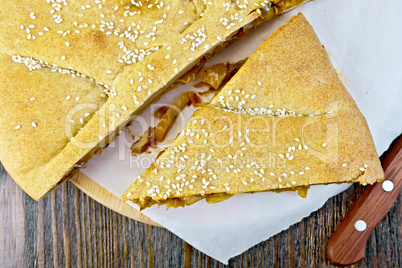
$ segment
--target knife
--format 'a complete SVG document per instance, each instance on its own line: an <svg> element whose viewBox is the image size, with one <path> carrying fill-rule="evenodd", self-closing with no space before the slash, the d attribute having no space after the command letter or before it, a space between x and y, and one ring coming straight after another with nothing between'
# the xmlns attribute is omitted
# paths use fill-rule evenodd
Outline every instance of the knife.
<svg viewBox="0 0 402 268"><path fill-rule="evenodd" d="M350 265L358 262L363 259L368 238L376 226L381 222L392 207L399 195L402 189L402 136L399 136L396 142L387 155L382 163L382 166L385 172L385 177L384 181L367 186L348 212L328 241L326 249L326 257L330 263L343 266Z"/></svg>

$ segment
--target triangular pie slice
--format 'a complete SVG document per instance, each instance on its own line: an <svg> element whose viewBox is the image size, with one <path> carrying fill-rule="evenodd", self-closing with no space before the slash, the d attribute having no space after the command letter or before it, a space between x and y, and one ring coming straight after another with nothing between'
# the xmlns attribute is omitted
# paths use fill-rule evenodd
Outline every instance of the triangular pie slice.
<svg viewBox="0 0 402 268"><path fill-rule="evenodd" d="M231 42L263 22L294 8L308 0L271 1L257 0L229 2L225 0L209 1L166 0L110 1L39 1L22 0L18 1L1 1L0 6L0 55L1 59L0 74L0 107L2 114L0 121L0 160L15 181L34 199L39 199L66 179L75 171L97 150L105 146L126 124L143 110L185 73L223 49Z"/></svg>
<svg viewBox="0 0 402 268"><path fill-rule="evenodd" d="M217 197L224 198L233 194L283 189L293 189L314 184L342 183L358 182L362 184L371 184L383 178L383 172L366 121L337 75L324 48L310 25L303 15L299 14L295 16L265 41L207 107L198 110L183 131L174 141L134 183L122 197L123 201L129 200L139 205L141 209L156 204L166 204L170 206L189 205L200 199Z"/></svg>

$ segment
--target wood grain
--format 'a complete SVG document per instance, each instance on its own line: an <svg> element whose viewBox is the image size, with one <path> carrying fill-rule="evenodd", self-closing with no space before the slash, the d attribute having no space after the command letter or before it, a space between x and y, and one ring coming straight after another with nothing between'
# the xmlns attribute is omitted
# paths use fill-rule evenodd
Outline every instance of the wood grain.
<svg viewBox="0 0 402 268"><path fill-rule="evenodd" d="M41 201L35 202L19 188L0 165L0 211L1 215L0 230L0 267L65 267L69 263L74 267L149 267L204 267L336 267L329 264L325 258L325 246L329 237L364 188L358 185L354 185L346 191L332 198L320 209L288 229L257 245L240 255L229 260L229 265L225 266L188 245L184 241L165 229L141 223L123 216L105 207L86 195L69 181ZM378 225L368 239L364 260L353 267L402 267L402 195L400 194L396 202L382 222Z"/></svg>
<svg viewBox="0 0 402 268"><path fill-rule="evenodd" d="M25 260L24 255L25 233L25 228L24 198L24 194L20 189L5 172L3 167L1 167L0 184L1 191L0 202L0 211L1 219L0 236L1 240L0 247L0 263L6 266L19 266L23 264Z"/></svg>

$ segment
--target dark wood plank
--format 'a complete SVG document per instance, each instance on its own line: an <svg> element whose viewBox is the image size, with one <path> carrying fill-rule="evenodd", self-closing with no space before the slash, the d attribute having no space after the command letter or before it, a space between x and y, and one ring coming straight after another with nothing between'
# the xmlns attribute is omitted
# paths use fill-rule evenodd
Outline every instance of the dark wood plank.
<svg viewBox="0 0 402 268"><path fill-rule="evenodd" d="M57 222L56 203L56 192L52 192L50 195L51 200L51 204L52 212L51 210L52 219L51 217L52 223L52 242L53 249L52 247L53 259L53 264L55 268L58 267L59 263L58 256L58 243L57 226Z"/></svg>
<svg viewBox="0 0 402 268"><path fill-rule="evenodd" d="M62 222L61 220L62 226L63 241L64 255L64 265L67 267L71 267L71 262L70 241L70 232L69 211L69 203L68 194L67 183L64 183L61 187L62 198L61 203L63 207L62 212Z"/></svg>
<svg viewBox="0 0 402 268"><path fill-rule="evenodd" d="M0 168L0 213L1 217L0 230L0 235L1 239L0 246L0 261L4 266L15 267L21 267L26 262L25 247L25 222L26 222L24 210L24 205L23 192L8 175L2 166Z"/></svg>
<svg viewBox="0 0 402 268"><path fill-rule="evenodd" d="M81 224L80 209L81 209L79 201L80 201L79 195L79 191L74 191L74 209L75 207L74 213L75 211L74 217L76 232L76 237L77 259L77 263L78 267L82 267L83 263L82 258L83 250L82 246L83 242L81 238Z"/></svg>
<svg viewBox="0 0 402 268"><path fill-rule="evenodd" d="M45 251L44 244L45 240L44 223L44 215L45 211L44 206L44 200L40 200L39 202L38 200L38 207L37 228L37 263L38 267L44 267L45 263Z"/></svg>

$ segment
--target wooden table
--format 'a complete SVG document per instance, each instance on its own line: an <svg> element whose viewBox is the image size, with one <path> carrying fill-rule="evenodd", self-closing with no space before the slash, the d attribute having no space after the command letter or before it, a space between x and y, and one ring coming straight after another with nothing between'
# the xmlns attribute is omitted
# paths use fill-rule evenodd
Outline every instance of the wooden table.
<svg viewBox="0 0 402 268"><path fill-rule="evenodd" d="M34 201L17 186L1 165L0 168L0 213L1 217L0 228L0 267L79 267L83 266L98 267L222 267L225 266L195 249L172 233L162 228L148 225L129 219L106 208L90 198L69 182L63 185L39 202ZM354 185L346 191L328 200L322 208L293 226L268 240L264 241L229 261L229 267L332 267L325 259L325 245L330 235L364 188L358 185ZM389 213L372 234L368 241L366 252L366 259L353 267L402 267L402 193Z"/></svg>

